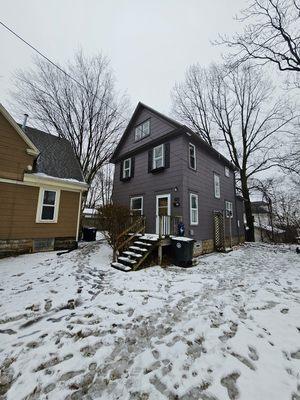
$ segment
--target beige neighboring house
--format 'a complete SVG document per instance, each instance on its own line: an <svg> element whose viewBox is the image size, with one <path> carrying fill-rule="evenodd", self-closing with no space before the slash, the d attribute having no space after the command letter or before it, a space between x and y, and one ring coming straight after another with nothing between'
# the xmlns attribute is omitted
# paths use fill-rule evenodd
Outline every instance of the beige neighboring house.
<svg viewBox="0 0 300 400"><path fill-rule="evenodd" d="M256 242L272 242L274 238L274 240L278 242L283 240L284 238L285 231L274 226L274 220L272 221L271 215L267 203L263 201L251 201L252 214L254 219L254 233Z"/></svg>
<svg viewBox="0 0 300 400"><path fill-rule="evenodd" d="M72 248L78 239L82 194L88 187L84 180L80 166L69 142L66 140L30 127L22 127L18 125L4 107L0 103L0 257L20 253Z"/></svg>

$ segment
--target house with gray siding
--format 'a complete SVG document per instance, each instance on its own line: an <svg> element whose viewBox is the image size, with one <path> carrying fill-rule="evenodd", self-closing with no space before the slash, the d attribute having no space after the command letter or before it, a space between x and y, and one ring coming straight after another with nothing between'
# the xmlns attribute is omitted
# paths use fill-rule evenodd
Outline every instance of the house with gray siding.
<svg viewBox="0 0 300 400"><path fill-rule="evenodd" d="M136 108L113 155L111 160L115 165L113 193L113 203L130 207L133 213L145 216L146 220L146 232L153 233L158 233L161 228L159 216L167 216L171 219L163 224L164 234L176 234L172 221L182 221L185 236L195 239L195 252L199 254L209 252L215 249L244 241L243 212L243 203L241 198L237 197L235 185L235 167L231 162L201 139L202 138L187 127L147 106L140 102Z"/></svg>

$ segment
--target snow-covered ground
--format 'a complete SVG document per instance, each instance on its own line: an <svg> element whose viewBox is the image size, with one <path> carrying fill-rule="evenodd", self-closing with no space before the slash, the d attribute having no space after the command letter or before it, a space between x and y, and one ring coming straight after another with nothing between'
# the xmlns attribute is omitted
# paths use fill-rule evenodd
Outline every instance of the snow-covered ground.
<svg viewBox="0 0 300 400"><path fill-rule="evenodd" d="M96 242L78 250L58 257L55 252L22 256L0 260L0 398L11 400L28 399L59 399L152 400L156 399L209 400L243 399L248 400L300 400L300 256L286 246L248 245L227 254L214 254L201 257L197 266L189 269L153 267L139 272L122 273L109 267L111 251L105 244Z"/></svg>

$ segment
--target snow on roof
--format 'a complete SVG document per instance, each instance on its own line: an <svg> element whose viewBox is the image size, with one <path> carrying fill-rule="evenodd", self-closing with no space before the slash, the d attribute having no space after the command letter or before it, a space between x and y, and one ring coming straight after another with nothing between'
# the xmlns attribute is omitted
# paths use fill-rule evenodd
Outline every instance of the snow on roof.
<svg viewBox="0 0 300 400"><path fill-rule="evenodd" d="M272 232L272 227L268 225L260 224L256 222L254 222L254 227L259 228L265 230L269 232ZM283 233L286 231L275 227L273 227L273 232L276 233L281 234L279 233Z"/></svg>

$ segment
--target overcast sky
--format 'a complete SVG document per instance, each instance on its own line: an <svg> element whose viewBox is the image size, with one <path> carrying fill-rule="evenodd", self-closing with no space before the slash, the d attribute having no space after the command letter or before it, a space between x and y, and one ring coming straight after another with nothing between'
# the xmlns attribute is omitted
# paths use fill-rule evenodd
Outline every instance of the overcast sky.
<svg viewBox="0 0 300 400"><path fill-rule="evenodd" d="M246 4L246 0L85 0L12 0L8 1L0 0L1 8L1 20L52 59L62 64L80 47L89 55L102 52L109 57L118 82L118 89L127 92L134 107L139 100L163 112L170 113L170 92L175 82L183 79L185 70L190 64L198 62L204 65L220 60L223 49L213 46L210 42L216 38L218 33L231 33L239 28L233 17ZM18 68L29 68L32 64L33 51L0 26L0 43L1 51L0 74L0 102L9 107L9 90L12 86L12 73Z"/></svg>

